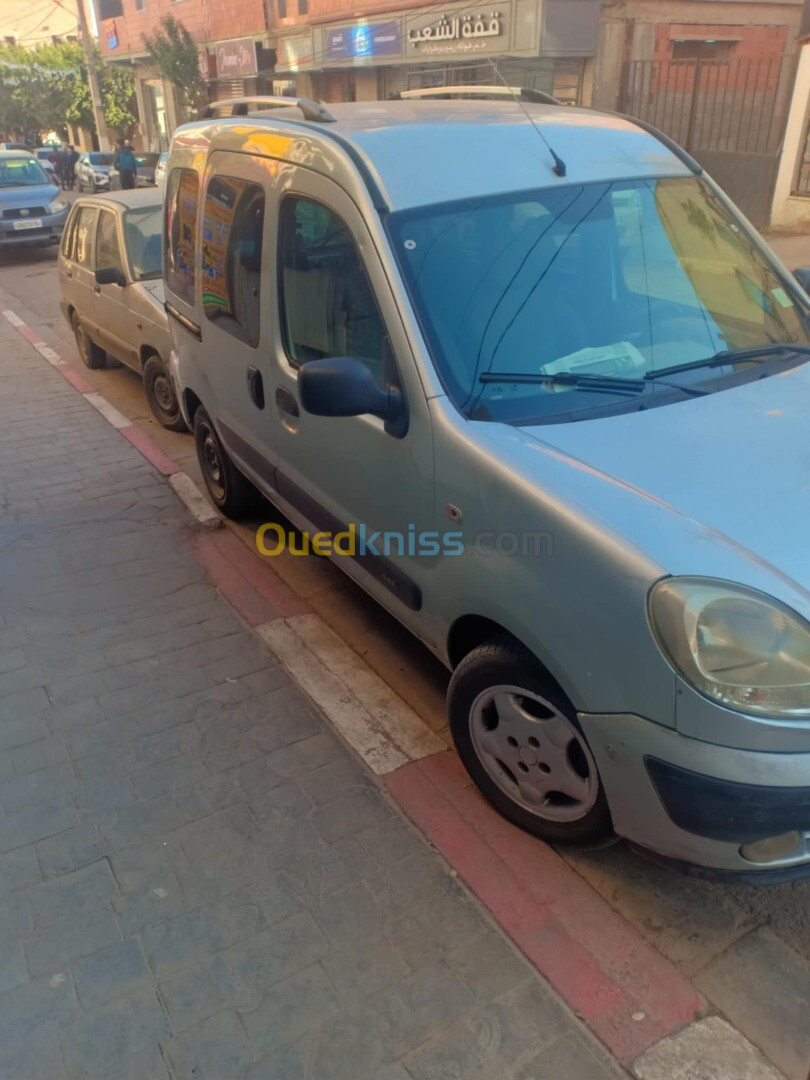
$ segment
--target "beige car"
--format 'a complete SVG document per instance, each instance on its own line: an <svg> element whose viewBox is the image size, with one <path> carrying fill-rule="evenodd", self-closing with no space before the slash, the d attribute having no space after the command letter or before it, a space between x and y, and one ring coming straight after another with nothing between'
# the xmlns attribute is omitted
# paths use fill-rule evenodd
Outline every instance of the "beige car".
<svg viewBox="0 0 810 1080"><path fill-rule="evenodd" d="M167 365L171 346L165 310L161 262L161 192L154 190L115 191L101 196L80 196L73 205L64 232L59 255L59 272L62 310L73 329L81 358L88 368L102 368L108 356L122 362L142 376L147 400L156 419L166 428L177 431L186 430Z"/></svg>

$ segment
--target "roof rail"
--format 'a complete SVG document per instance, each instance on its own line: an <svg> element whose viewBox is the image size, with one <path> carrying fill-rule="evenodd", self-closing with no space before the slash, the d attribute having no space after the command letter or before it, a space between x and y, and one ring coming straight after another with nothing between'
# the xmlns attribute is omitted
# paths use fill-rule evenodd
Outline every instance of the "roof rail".
<svg viewBox="0 0 810 1080"><path fill-rule="evenodd" d="M676 142L656 127L648 122L628 114L603 110L593 110L618 117L635 125L656 139L684 164L696 175L702 175L704 171L699 162Z"/></svg>
<svg viewBox="0 0 810 1080"><path fill-rule="evenodd" d="M324 123L336 122L334 116L322 105L307 98L259 95L219 100L207 104L199 110L197 119L201 120L221 116L245 116L249 115L251 105L262 108L298 107L306 120ZM231 111L221 112L227 109Z"/></svg>
<svg viewBox="0 0 810 1080"><path fill-rule="evenodd" d="M461 98L519 99L524 101L561 106L561 102L550 94L532 88L514 87L503 85L452 85L450 86L440 86L401 91L391 95L391 99L414 100Z"/></svg>

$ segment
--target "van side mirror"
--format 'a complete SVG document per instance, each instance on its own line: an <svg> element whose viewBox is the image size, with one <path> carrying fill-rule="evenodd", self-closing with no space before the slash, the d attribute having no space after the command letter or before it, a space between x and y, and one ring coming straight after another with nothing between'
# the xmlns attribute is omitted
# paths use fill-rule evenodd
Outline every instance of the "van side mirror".
<svg viewBox="0 0 810 1080"><path fill-rule="evenodd" d="M312 415L338 417L344 417L371 414L385 420L385 431L396 437L402 438L408 430L408 412L405 398L398 388L379 385L367 365L359 359L350 356L309 361L301 366L298 376L299 395L303 409Z"/></svg>
<svg viewBox="0 0 810 1080"><path fill-rule="evenodd" d="M794 270L794 276L805 291L810 293L810 267L804 267Z"/></svg>
<svg viewBox="0 0 810 1080"><path fill-rule="evenodd" d="M95 280L98 285L109 285L113 284L122 287L126 286L126 279L124 274L120 267L103 267L95 270Z"/></svg>

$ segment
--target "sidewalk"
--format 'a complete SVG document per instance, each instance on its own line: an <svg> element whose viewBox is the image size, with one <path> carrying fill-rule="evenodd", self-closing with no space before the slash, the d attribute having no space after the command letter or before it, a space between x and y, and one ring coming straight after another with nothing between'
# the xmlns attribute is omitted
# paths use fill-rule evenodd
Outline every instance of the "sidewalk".
<svg viewBox="0 0 810 1080"><path fill-rule="evenodd" d="M169 487L130 445L0 318L0 832L0 1080L343 1080L422 1080L457 1077L467 1080L617 1080L625 1075L490 921L441 860L387 802L380 790L212 586L192 552L190 520Z"/></svg>

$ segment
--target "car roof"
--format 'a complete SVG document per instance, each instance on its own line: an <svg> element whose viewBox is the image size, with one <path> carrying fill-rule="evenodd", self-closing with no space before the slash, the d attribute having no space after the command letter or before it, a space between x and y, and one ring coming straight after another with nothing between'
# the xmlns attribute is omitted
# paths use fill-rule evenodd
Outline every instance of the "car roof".
<svg viewBox="0 0 810 1080"><path fill-rule="evenodd" d="M675 149L627 117L592 110L514 101L460 100L408 100L327 105L335 123L304 120L297 105L251 112L248 116L202 121L196 125L194 143L209 141L209 148L234 148L240 134L246 150L261 131L306 127L313 137L327 144L337 137L361 158L391 209L402 209L491 194L598 181L693 175L689 164ZM553 174L553 158L544 139L567 166L564 179Z"/></svg>
<svg viewBox="0 0 810 1080"><path fill-rule="evenodd" d="M93 204L113 204L124 210L131 209L146 208L151 206L158 207L162 205L163 195L160 189L153 187L107 192L102 195L81 196L75 200L85 202L89 201Z"/></svg>
<svg viewBox="0 0 810 1080"><path fill-rule="evenodd" d="M33 153L27 150L18 149L14 150L0 150L0 160L21 159L31 159L35 157Z"/></svg>

